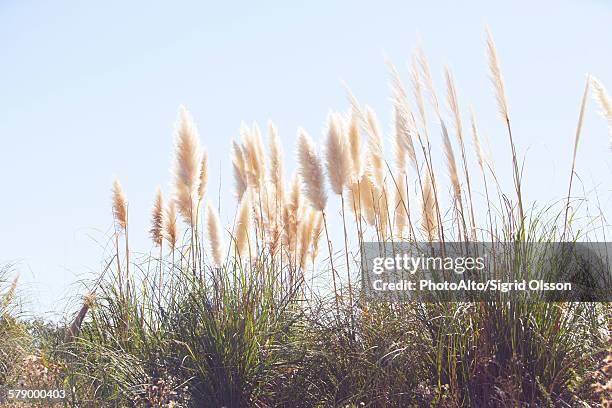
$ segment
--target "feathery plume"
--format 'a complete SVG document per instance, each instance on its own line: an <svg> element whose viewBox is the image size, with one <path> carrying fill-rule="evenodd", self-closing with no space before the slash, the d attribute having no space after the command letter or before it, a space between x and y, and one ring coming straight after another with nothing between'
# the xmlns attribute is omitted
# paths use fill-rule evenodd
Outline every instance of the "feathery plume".
<svg viewBox="0 0 612 408"><path fill-rule="evenodd" d="M392 63L388 62L392 77L392 90L394 95L393 100L395 135L395 143L396 167L403 173L405 166L405 157L408 156L415 168L418 167L412 136L417 134L416 127L409 105L406 91L396 68Z"/></svg>
<svg viewBox="0 0 612 408"><path fill-rule="evenodd" d="M299 266L301 269L305 269L305 265L307 260L307 256L311 247L315 217L316 214L320 214L320 212L310 209L300 224L299 237L300 247L298 260L299 262Z"/></svg>
<svg viewBox="0 0 612 408"><path fill-rule="evenodd" d="M199 145L197 131L193 119L185 107L181 106L175 133L176 133L175 185L175 201L179 212L186 223L193 227L194 223L195 211L194 194L197 187L198 179L200 171Z"/></svg>
<svg viewBox="0 0 612 408"><path fill-rule="evenodd" d="M373 225L375 224L376 213L375 206L375 199L379 195L373 182L369 167L368 169L367 167L362 178L358 180L354 180L351 184L350 189L351 193L349 197L349 204L356 217L360 217L363 213L368 224Z"/></svg>
<svg viewBox="0 0 612 408"><path fill-rule="evenodd" d="M431 72L427 58L423 48L419 47L417 51L418 61L425 81L425 85L430 95L431 102L433 106L439 119L441 115L439 104L432 77Z"/></svg>
<svg viewBox="0 0 612 408"><path fill-rule="evenodd" d="M8 306L10 305L14 298L18 283L19 279L19 275L16 275L8 289L5 294L2 295L2 300L0 303L0 317L5 313Z"/></svg>
<svg viewBox="0 0 612 408"><path fill-rule="evenodd" d="M163 231L163 236L168 242L172 251L176 248L177 238L178 238L177 227L176 204L174 201L170 201L167 206L165 212L164 216Z"/></svg>
<svg viewBox="0 0 612 408"><path fill-rule="evenodd" d="M411 80L413 88L415 100L423 128L427 128L427 120L425 107L422 88L422 84L419 72L417 58L414 54L411 61Z"/></svg>
<svg viewBox="0 0 612 408"><path fill-rule="evenodd" d="M252 130L243 124L241 130L243 138L243 147L242 149L245 162L246 177L248 185L258 190L262 187L265 172L264 167L264 156L261 138L261 134L256 124L253 125Z"/></svg>
<svg viewBox="0 0 612 408"><path fill-rule="evenodd" d="M436 199L434 193L433 182L430 173L427 171L423 190L422 213L422 222L423 228L429 240L431 241L436 237L437 227L438 229L436 214Z"/></svg>
<svg viewBox="0 0 612 408"><path fill-rule="evenodd" d="M283 154L282 149L277 130L273 123L269 121L269 138L270 160L270 178L274 188L276 205L281 206L284 199L284 170L282 154Z"/></svg>
<svg viewBox="0 0 612 408"><path fill-rule="evenodd" d="M591 83L593 87L595 95L595 98L598 102L600 106L603 116L607 119L610 133L612 136L612 100L601 82L595 78L591 76ZM612 139L611 141L611 148L612 146Z"/></svg>
<svg viewBox="0 0 612 408"><path fill-rule="evenodd" d="M152 215L150 233L153 243L157 246L161 246L163 238L163 197L162 192L160 188L157 188L156 196L153 208Z"/></svg>
<svg viewBox="0 0 612 408"><path fill-rule="evenodd" d="M348 140L350 148L352 176L355 178L361 177L362 168L361 151L361 141L359 131L359 117L357 112L355 108L352 108L350 114L348 125Z"/></svg>
<svg viewBox="0 0 612 408"><path fill-rule="evenodd" d="M366 111L368 133L369 135L368 140L367 163L370 175L374 178L375 185L382 185L384 178L384 163L385 165L384 157L382 139L375 113L367 106Z"/></svg>
<svg viewBox="0 0 612 408"><path fill-rule="evenodd" d="M501 70L493 37L488 27L486 29L486 41L490 73L492 82L495 89L499 111L504 121L509 122L509 112Z"/></svg>
<svg viewBox="0 0 612 408"><path fill-rule="evenodd" d="M447 97L450 109L453 115L453 120L456 134L459 140L462 150L464 150L464 138L462 128L461 119L457 95L453 77L452 74L448 68L446 68L445 72L447 87Z"/></svg>
<svg viewBox="0 0 612 408"><path fill-rule="evenodd" d="M377 224L377 228L378 234L381 240L385 240L389 233L388 227L389 217L389 206L387 194L388 188L385 186L382 187L384 188L375 190L377 194L375 197L377 204L375 207L376 212Z"/></svg>
<svg viewBox="0 0 612 408"><path fill-rule="evenodd" d="M470 108L470 112L472 132L474 146L476 153L478 163L482 171L484 171L484 167L487 160L482 147L481 143L478 129L473 108Z"/></svg>
<svg viewBox="0 0 612 408"><path fill-rule="evenodd" d="M235 227L235 243L238 254L242 257L247 246L249 242L250 220L250 216L249 216L251 209L250 198L250 194L245 194L242 198L239 209Z"/></svg>
<svg viewBox="0 0 612 408"><path fill-rule="evenodd" d="M318 211L323 211L325 207L327 199L327 195L325 191L324 182L323 167L320 159L316 152L312 140L304 130L300 128L298 139L298 158L300 173L305 189L305 194L311 205Z"/></svg>
<svg viewBox="0 0 612 408"><path fill-rule="evenodd" d="M237 199L241 199L247 187L247 179L245 159L243 151L240 145L234 141L232 147L232 156L231 158L233 167L233 171L235 183L235 191Z"/></svg>
<svg viewBox="0 0 612 408"><path fill-rule="evenodd" d="M341 195L344 187L350 178L351 172L351 162L350 149L343 128L340 117L336 114L330 114L328 118L328 128L326 158L327 171L332 189L335 194Z"/></svg>
<svg viewBox="0 0 612 408"><path fill-rule="evenodd" d="M125 231L127 227L127 200L120 183L116 178L113 183L112 194L113 192L113 215L116 223L120 231Z"/></svg>
<svg viewBox="0 0 612 408"><path fill-rule="evenodd" d="M317 258L319 250L319 244L320 238L323 232L323 226L324 228L322 213L316 213L315 218L314 225L312 231L312 237L311 258L313 261Z"/></svg>
<svg viewBox="0 0 612 408"><path fill-rule="evenodd" d="M399 237L402 238L405 236L404 231L408 224L408 214L407 210L408 204L407 199L406 178L401 176L397 178L397 187L395 197L395 220L396 232Z"/></svg>
<svg viewBox="0 0 612 408"><path fill-rule="evenodd" d="M286 202L283 209L284 240L284 244L289 253L293 254L295 250L298 224L298 216L301 206L301 192L300 188L301 180L299 173L295 172L292 178L289 198Z"/></svg>
<svg viewBox="0 0 612 408"><path fill-rule="evenodd" d="M456 162L451 142L448 133L446 126L443 121L441 121L443 137L444 149L445 154L450 177L454 193L454 196L457 204L461 203L461 188L459 180Z"/></svg>
<svg viewBox="0 0 612 408"><path fill-rule="evenodd" d="M201 202L205 194L208 178L208 151L204 150L201 161L199 182L198 189L198 202Z"/></svg>
<svg viewBox="0 0 612 408"><path fill-rule="evenodd" d="M219 216L216 210L213 206L211 202L208 202L207 209L207 227L213 261L215 267L220 267L223 263L223 241L222 230Z"/></svg>

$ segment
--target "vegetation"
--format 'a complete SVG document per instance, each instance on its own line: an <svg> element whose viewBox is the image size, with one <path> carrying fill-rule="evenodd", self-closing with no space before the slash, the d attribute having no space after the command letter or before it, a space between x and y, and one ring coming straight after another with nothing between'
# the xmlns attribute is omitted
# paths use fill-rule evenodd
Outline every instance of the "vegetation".
<svg viewBox="0 0 612 408"><path fill-rule="evenodd" d="M47 369L46 383L68 390L64 403L70 406L352 407L583 406L612 404L611 348L612 310L609 303L532 302L527 300L474 302L370 303L360 293L361 244L369 240L390 242L485 241L521 243L586 240L590 237L574 226L578 212L572 189L583 116L591 87L612 127L612 103L600 82L588 77L581 101L568 189L557 204L540 211L529 207L521 189L521 170L499 63L491 35L487 34L487 50L495 94L508 139L514 191L502 192L492 160L486 155L473 112L466 132L452 74L445 72L446 95L451 121L447 124L425 54L419 49L411 63L412 99L393 64L390 64L394 110L393 161L385 158L382 134L374 111L360 104L350 91L351 108L347 115L331 113L323 158L305 129L298 132L297 149L298 170L286 184L283 154L276 128L269 124L268 161L259 127L242 125L242 140L233 142L231 153L237 202L233 225L223 228L216 208L206 200L208 154L200 149L195 123L185 108L181 108L176 129L176 157L172 197L166 202L160 189L155 196L150 234L159 252L142 257L130 247L128 200L118 181L113 184L114 253L84 299L76 316L64 327L26 324L13 316L11 307L17 280L0 294L0 385L16 385L21 377L36 377L18 369L22 361ZM432 152L433 135L440 127L446 170L441 171ZM484 187L484 211L477 211L474 187ZM440 181L448 173L450 197L446 198ZM428 96L436 120L432 122L424 103ZM472 155L480 172L470 174ZM340 224L341 235L331 231L332 222ZM467 147L471 135L474 155Z"/></svg>

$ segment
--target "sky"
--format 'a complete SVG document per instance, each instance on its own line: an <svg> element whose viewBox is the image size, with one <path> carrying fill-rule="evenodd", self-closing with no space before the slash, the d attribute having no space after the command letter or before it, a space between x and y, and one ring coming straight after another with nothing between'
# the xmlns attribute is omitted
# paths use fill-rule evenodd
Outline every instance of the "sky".
<svg viewBox="0 0 612 408"><path fill-rule="evenodd" d="M15 263L30 310L47 318L75 306L69 302L83 290L79 282L100 272L112 227L110 189L113 178L120 178L130 202L131 246L145 253L152 248L147 236L150 211L157 185L170 192L174 124L181 103L193 113L202 143L210 152L210 200L223 202L221 217L226 222L233 218L232 182L228 151L232 139L239 137L240 123L257 121L263 129L270 118L277 126L288 158L293 156L298 126L307 130L317 142L323 140L326 117L331 110L347 111L349 105L342 82L346 82L360 101L375 108L387 140L391 129L389 78L385 57L393 61L408 84L408 61L419 42L428 54L439 92L443 92L443 68L447 64L454 72L463 113L473 105L482 131L490 140L492 157L503 180L511 182L507 142L488 77L483 28L488 24L495 38L505 81L518 154L525 163L523 192L530 203L546 204L564 197L581 94L587 73L593 74L612 90L612 5L603 0L490 2L486 1L314 1L304 2L268 1L247 2L175 1L41 2L1 0L0 11L0 263ZM612 156L606 123L590 98L577 160L578 190L597 197L605 214L611 207ZM295 160L287 159L288 170L293 170Z"/></svg>

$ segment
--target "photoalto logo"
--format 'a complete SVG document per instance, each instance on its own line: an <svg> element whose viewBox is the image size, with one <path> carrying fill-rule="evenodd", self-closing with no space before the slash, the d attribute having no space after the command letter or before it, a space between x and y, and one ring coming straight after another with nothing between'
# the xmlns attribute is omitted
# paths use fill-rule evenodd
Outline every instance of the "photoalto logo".
<svg viewBox="0 0 612 408"><path fill-rule="evenodd" d="M362 289L365 296L371 300L400 301L475 301L508 300L518 297L544 301L612 301L612 274L610 266L612 261L612 243L528 243L458 242L434 243L427 242L393 243L367 242L362 249Z"/></svg>

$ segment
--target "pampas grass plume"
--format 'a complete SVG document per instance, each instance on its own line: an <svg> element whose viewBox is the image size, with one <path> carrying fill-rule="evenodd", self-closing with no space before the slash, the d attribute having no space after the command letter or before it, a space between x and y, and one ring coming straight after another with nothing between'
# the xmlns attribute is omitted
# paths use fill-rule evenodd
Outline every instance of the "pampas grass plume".
<svg viewBox="0 0 612 408"><path fill-rule="evenodd" d="M176 204L174 201L170 201L168 204L164 214L163 231L164 238L169 242L170 248L172 250L176 249L177 237L178 237L177 226Z"/></svg>
<svg viewBox="0 0 612 408"><path fill-rule="evenodd" d="M203 198L205 194L208 180L208 153L206 149L202 155L200 167L199 181L198 190L198 201L200 202Z"/></svg>
<svg viewBox="0 0 612 408"><path fill-rule="evenodd" d="M436 231L438 227L435 213L436 205L436 200L434 192L433 182L430 174L427 171L423 190L422 213L422 222L423 228L427 236L430 241L434 239L436 235Z"/></svg>
<svg viewBox="0 0 612 408"><path fill-rule="evenodd" d="M358 114L355 108L352 108L348 120L348 141L350 148L352 174L355 179L361 176L362 169L361 146L361 140L359 130L359 119Z"/></svg>
<svg viewBox="0 0 612 408"><path fill-rule="evenodd" d="M492 82L495 90L499 111L504 121L509 122L509 113L504 84L499 61L494 41L491 32L487 26L486 31L486 42L490 73Z"/></svg>
<svg viewBox="0 0 612 408"><path fill-rule="evenodd" d="M163 238L163 195L161 190L158 187L152 213L150 235L154 244L161 247Z"/></svg>
<svg viewBox="0 0 612 408"><path fill-rule="evenodd" d="M176 131L176 144L175 175L175 199L179 212L188 225L193 226L195 213L194 196L198 181L200 172L199 142L196 128L191 116L185 107L181 106Z"/></svg>
<svg viewBox="0 0 612 408"><path fill-rule="evenodd" d="M332 189L335 194L341 195L345 186L349 181L351 174L351 158L350 149L343 127L340 116L336 114L330 114L328 118L328 129L326 149L326 159L327 171Z"/></svg>
<svg viewBox="0 0 612 408"><path fill-rule="evenodd" d="M247 246L249 242L250 218L250 194L244 194L241 200L235 227L235 243L238 253L241 257L244 255L244 251Z"/></svg>
<svg viewBox="0 0 612 408"><path fill-rule="evenodd" d="M277 205L282 205L284 198L284 168L283 164L282 149L278 135L278 131L272 122L269 122L268 130L269 136L270 162L270 179L274 187L275 197L275 201Z"/></svg>
<svg viewBox="0 0 612 408"><path fill-rule="evenodd" d="M116 178L113 183L112 193L113 195L113 212L114 218L120 230L125 231L127 227L127 200L120 183Z"/></svg>
<svg viewBox="0 0 612 408"><path fill-rule="evenodd" d="M323 211L326 205L327 197L324 185L324 178L323 167L321 160L317 154L313 143L310 137L304 130L300 129L298 139L298 161L300 170L300 174L303 182L306 197L309 201L313 208L319 211Z"/></svg>
<svg viewBox="0 0 612 408"><path fill-rule="evenodd" d="M244 154L242 147L234 141L232 145L232 154L231 161L232 159L233 170L235 185L235 193L238 200L240 200L246 190L247 186L247 181L246 166Z"/></svg>
<svg viewBox="0 0 612 408"><path fill-rule="evenodd" d="M218 213L209 201L207 208L207 227L213 262L215 267L220 267L223 263L223 239L221 225Z"/></svg>

